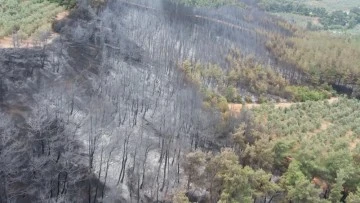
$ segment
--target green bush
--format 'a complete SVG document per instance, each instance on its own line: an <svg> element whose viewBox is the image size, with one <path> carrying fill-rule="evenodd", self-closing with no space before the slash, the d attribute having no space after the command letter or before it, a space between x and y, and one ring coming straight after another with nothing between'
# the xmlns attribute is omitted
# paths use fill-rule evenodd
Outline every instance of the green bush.
<svg viewBox="0 0 360 203"><path fill-rule="evenodd" d="M237 103L243 103L243 100L241 96L239 95L238 95L234 98L236 99L232 102Z"/></svg>
<svg viewBox="0 0 360 203"><path fill-rule="evenodd" d="M258 99L258 103L263 104L263 103L267 103L267 98L265 96L261 95Z"/></svg>
<svg viewBox="0 0 360 203"><path fill-rule="evenodd" d="M206 107L212 107L217 109L224 113L224 112L228 111L228 103L226 98L215 92L209 89L202 88L201 91L201 92L203 96L203 100Z"/></svg>
<svg viewBox="0 0 360 203"><path fill-rule="evenodd" d="M235 87L231 86L230 86L226 88L225 91L224 95L227 100L227 101L236 103L240 102L238 101L239 97L239 94L238 96L237 89ZM241 97L240 98L241 100Z"/></svg>
<svg viewBox="0 0 360 203"><path fill-rule="evenodd" d="M329 98L331 95L332 94L324 90L311 90L309 87L305 86L287 86L285 89L287 99L293 101L299 102L312 101L317 101Z"/></svg>

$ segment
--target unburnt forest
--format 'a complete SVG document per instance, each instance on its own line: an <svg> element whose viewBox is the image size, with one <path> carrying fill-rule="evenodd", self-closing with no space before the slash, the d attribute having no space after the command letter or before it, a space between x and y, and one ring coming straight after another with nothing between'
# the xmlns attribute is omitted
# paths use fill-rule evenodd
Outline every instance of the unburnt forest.
<svg viewBox="0 0 360 203"><path fill-rule="evenodd" d="M220 0L126 0L83 0L79 1L45 0L30 0L20 1L0 0L0 45L9 39L16 40L12 48L0 48L0 203L25 202L164 202L184 203L189 202L227 203L232 202L355 202L360 202L360 140L360 116L358 64L360 52L356 36L335 36L328 33L304 30L268 13L256 1ZM34 35L40 36L32 46L23 46L19 36L25 41ZM55 18L61 12L62 18ZM49 29L43 30L45 23Z"/></svg>

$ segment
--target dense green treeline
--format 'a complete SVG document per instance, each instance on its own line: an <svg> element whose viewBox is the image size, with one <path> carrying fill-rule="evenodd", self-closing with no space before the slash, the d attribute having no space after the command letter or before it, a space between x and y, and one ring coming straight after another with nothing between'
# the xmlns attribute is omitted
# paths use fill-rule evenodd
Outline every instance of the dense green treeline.
<svg viewBox="0 0 360 203"><path fill-rule="evenodd" d="M184 74L194 84L200 88L203 93L205 100L205 106L217 106L214 101L224 101L236 103L248 102L252 103L251 95L252 94L257 97L259 103L266 102L268 95L273 95L279 98L283 98L290 101L299 102L310 100L315 101L325 99L331 97L331 93L329 87L326 91L324 88L311 88L304 86L294 86L280 74L274 71L272 67L263 65L257 62L253 56L244 56L237 50L233 50L226 56L227 68L222 68L214 64L203 64L186 61L179 65ZM242 88L251 94L240 94ZM220 106L224 106L222 103Z"/></svg>
<svg viewBox="0 0 360 203"><path fill-rule="evenodd" d="M306 16L318 17L324 29L349 29L354 27L360 23L360 7L353 7L350 11L346 12L347 11L338 10L328 13L325 8L313 8L306 5L302 3L294 3L293 1L285 0L263 0L260 4L262 8L263 8L267 11L276 13L279 12L291 13Z"/></svg>
<svg viewBox="0 0 360 203"><path fill-rule="evenodd" d="M288 83L281 75L277 73L269 66L265 66L257 62L255 58L251 56L243 56L239 51L235 50L228 54L226 58L229 68L227 75L227 83L229 86L238 88L242 87L246 87L250 92L258 95L262 95L269 94L284 97L284 91Z"/></svg>
<svg viewBox="0 0 360 203"><path fill-rule="evenodd" d="M328 14L320 19L321 24L323 25L325 29L342 29L344 28L349 29L353 28L357 25L360 24L360 8L358 7L357 7L352 9L348 12L338 10Z"/></svg>
<svg viewBox="0 0 360 203"><path fill-rule="evenodd" d="M301 3L294 3L293 1L285 0L262 0L260 4L261 7L267 11L272 12L282 12L298 14L308 16L324 17L328 15L328 13L325 8L311 8Z"/></svg>
<svg viewBox="0 0 360 203"><path fill-rule="evenodd" d="M278 60L287 64L291 64L297 71L301 72L308 82L316 86L319 86L325 84L336 84L349 85L353 87L355 92L355 96L357 95L359 82L360 69L358 64L360 63L360 50L356 43L356 39L341 37L343 36L334 36L327 33L315 32L306 32L299 30L289 37L279 35L275 35L271 37L266 46L278 59Z"/></svg>

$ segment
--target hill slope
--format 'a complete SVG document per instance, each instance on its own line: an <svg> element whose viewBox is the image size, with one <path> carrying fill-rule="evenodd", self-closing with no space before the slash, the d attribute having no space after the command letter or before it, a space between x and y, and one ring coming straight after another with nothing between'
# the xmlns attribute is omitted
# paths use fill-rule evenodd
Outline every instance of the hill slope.
<svg viewBox="0 0 360 203"><path fill-rule="evenodd" d="M238 85L234 91L242 89L265 90L264 84L270 86L271 91L282 90L288 66L281 66L266 45L271 35L292 36L293 31L250 3L247 8L223 6L217 8L193 7L174 3L170 1L124 1L111 0L93 9L85 0L65 18L53 25L60 36L44 46L25 48L0 49L0 138L0 200L6 202L18 201L29 202L49 201L80 202L171 202L175 194L185 195L177 190L187 189L188 197L199 200L210 195L212 203L221 200L227 202L230 197L238 198L234 202L261 201L279 193L283 197L290 193L270 178L287 172L287 165L282 163L285 155L300 163L289 167L299 173L312 198L318 200L317 191L309 181L312 174L332 184L340 182L334 179L334 171L338 172L338 165L324 169L324 177L317 175L321 170L311 164L317 164L323 168L328 163L316 158L311 159L309 170L302 169L302 175L295 170L306 163L296 146L305 146L307 142L301 136L315 137L319 133L317 144L326 137L321 132L336 133L336 141L358 141L349 134L345 140L340 139L342 132L352 130L353 135L357 135L358 128L354 123L340 131L333 126L336 122L342 124L357 116L358 104L352 100L341 100L332 104L310 102L282 109L267 106L241 113L239 118L232 117L215 81L218 72L231 73L231 61L235 67L236 77L221 82L231 81ZM351 144L341 152L347 162L335 162L356 166L355 153L357 146ZM199 85L190 80L186 72L196 72L195 76L205 79L212 92L203 91ZM204 72L197 72L197 64L212 64ZM357 168L347 167L345 173L357 177ZM236 50L241 51L236 60L230 61L228 55ZM194 68L186 71L180 68L187 60ZM321 158L332 158L331 150L324 147L325 154ZM233 132L240 132L237 146L232 138ZM201 164L209 163L209 167L187 164L189 160ZM192 175L206 172L208 176L194 179ZM288 112L294 112L301 123L288 116ZM202 156L197 150L208 151L210 157ZM204 99L208 99L208 104L217 104L217 108L205 104ZM253 85L248 84L238 78L248 79ZM335 108L337 113L331 115L330 108ZM221 153L223 147L234 148ZM338 151L339 145L329 142ZM191 151L197 156L185 156ZM278 121L286 121L292 128ZM244 197L240 191L249 191ZM243 64L248 60L250 68ZM240 122L242 127L234 131ZM192 189L202 192L190 193ZM293 186L291 182L283 187Z"/></svg>

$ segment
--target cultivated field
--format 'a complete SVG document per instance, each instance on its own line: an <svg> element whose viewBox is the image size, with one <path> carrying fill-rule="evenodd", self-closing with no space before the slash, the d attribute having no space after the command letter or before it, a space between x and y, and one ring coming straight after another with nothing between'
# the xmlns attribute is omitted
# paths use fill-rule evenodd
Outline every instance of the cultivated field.
<svg viewBox="0 0 360 203"><path fill-rule="evenodd" d="M63 12L64 8L60 6L56 3L52 3L48 1L34 0L16 1L18 0L0 0L0 38L11 35L13 33L17 33L19 37L25 39L37 33L37 31L50 30L51 23L58 13Z"/></svg>

